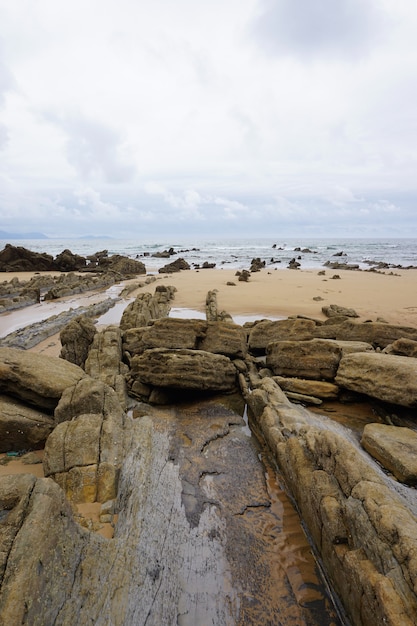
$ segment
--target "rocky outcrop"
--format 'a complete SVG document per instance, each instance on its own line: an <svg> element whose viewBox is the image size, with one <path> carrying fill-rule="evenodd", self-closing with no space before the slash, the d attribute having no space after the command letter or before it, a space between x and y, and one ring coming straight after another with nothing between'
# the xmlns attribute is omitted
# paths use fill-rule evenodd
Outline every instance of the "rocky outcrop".
<svg viewBox="0 0 417 626"><path fill-rule="evenodd" d="M376 423L372 423L365 426L362 436L361 443L368 453L378 461L400 481L412 485L417 485L417 433L409 428L393 426Z"/></svg>
<svg viewBox="0 0 417 626"><path fill-rule="evenodd" d="M131 362L130 381L130 387L134 391L134 381L155 387L179 390L197 390L201 392L229 392L236 388L236 370L231 361L225 356L197 350L182 349L178 350L170 350L162 348L146 350L142 355L133 357Z"/></svg>
<svg viewBox="0 0 417 626"><path fill-rule="evenodd" d="M55 412L55 417L58 425L47 439L44 456L44 468L45 476L51 477L61 486L69 500L75 502L105 502L116 497L120 467L130 442L131 430L131 421L124 412L114 390L100 381L86 377L74 386L66 390Z"/></svg>
<svg viewBox="0 0 417 626"><path fill-rule="evenodd" d="M314 339L307 341L282 341L271 343L267 346L266 364L276 375L285 376L291 376L309 379L324 380L334 380L341 357L341 350L338 345L328 341Z"/></svg>
<svg viewBox="0 0 417 626"><path fill-rule="evenodd" d="M417 620L417 565L414 556L417 539L417 519L401 497L390 487L389 480L359 447L341 428L333 426L291 403L271 378L263 378L250 393L241 375L242 389L256 419L295 499L328 574L333 582L353 623L362 626L381 624L412 626Z"/></svg>
<svg viewBox="0 0 417 626"><path fill-rule="evenodd" d="M328 325L324 324L317 327L314 332L314 336L318 338L329 338L341 340L358 341L369 343L375 347L384 348L398 339L403 338L417 340L417 328L406 327L379 322L357 322L348 320L338 324Z"/></svg>
<svg viewBox="0 0 417 626"><path fill-rule="evenodd" d="M250 329L249 338L249 348L252 353L265 353L266 348L269 343L284 340L302 341L314 338L315 334L316 324L313 320L298 318L273 321L265 320L258 322Z"/></svg>
<svg viewBox="0 0 417 626"><path fill-rule="evenodd" d="M86 267L87 263L86 258L76 254L72 253L69 249L66 249L56 256L55 261L56 266L59 267L60 271L70 272L73 271L80 271Z"/></svg>
<svg viewBox="0 0 417 626"><path fill-rule="evenodd" d="M92 320L85 316L80 316L68 323L62 330L60 334L60 340L62 347L60 357L83 368L92 342L97 331L95 326Z"/></svg>
<svg viewBox="0 0 417 626"><path fill-rule="evenodd" d="M382 401L407 407L417 407L417 359L393 355L388 355L380 353L356 353L345 356L341 359L335 382L341 387L376 398Z"/></svg>
<svg viewBox="0 0 417 626"><path fill-rule="evenodd" d="M49 415L41 412L5 395L0 395L0 452L19 451L41 447L55 426L55 420Z"/></svg>
<svg viewBox="0 0 417 626"><path fill-rule="evenodd" d="M0 271L5 272L38 271L48 271L57 269L52 256L46 253L39 253L30 251L23 247L7 244L0 253Z"/></svg>
<svg viewBox="0 0 417 626"><path fill-rule="evenodd" d="M190 270L190 265L183 258L179 258L174 261L160 268L159 268L158 272L161 273L173 273L178 272L182 270Z"/></svg>
<svg viewBox="0 0 417 626"><path fill-rule="evenodd" d="M65 389L75 384L85 376L85 372L77 366L62 359L43 355L12 348L0 348L0 391L36 407L50 411L55 409Z"/></svg>
<svg viewBox="0 0 417 626"><path fill-rule="evenodd" d="M207 293L206 300L206 317L207 321L211 322L220 321L228 321L233 322L232 317L225 311L219 311L218 307L217 298L217 290L212 290Z"/></svg>
<svg viewBox="0 0 417 626"><path fill-rule="evenodd" d="M116 254L109 257L104 255L99 257L98 262L94 269L96 271L101 272L103 271L108 272L110 271L118 274L125 278L128 277L132 277L139 275L146 274L146 266L140 261Z"/></svg>
<svg viewBox="0 0 417 626"><path fill-rule="evenodd" d="M123 350L131 356L142 354L145 350L153 348L185 349L202 350L218 354L222 354L231 358L243 357L247 354L246 339L246 334L241 326L232 323L218 322L207 322L197 319L163 318L146 327L130 329L123 334Z"/></svg>
<svg viewBox="0 0 417 626"><path fill-rule="evenodd" d="M122 338L120 328L116 326L108 326L100 332L95 334L84 368L87 374L93 378L98 379L115 389L122 407L126 408L127 404L126 387L125 375L128 373L128 367L122 360Z"/></svg>
<svg viewBox="0 0 417 626"><path fill-rule="evenodd" d="M171 308L171 302L175 296L176 287L160 285L156 287L154 295L147 293L140 293L133 302L128 305L124 311L120 323L121 330L125 331L129 329L145 326L152 320L158 319L163 317L167 317Z"/></svg>

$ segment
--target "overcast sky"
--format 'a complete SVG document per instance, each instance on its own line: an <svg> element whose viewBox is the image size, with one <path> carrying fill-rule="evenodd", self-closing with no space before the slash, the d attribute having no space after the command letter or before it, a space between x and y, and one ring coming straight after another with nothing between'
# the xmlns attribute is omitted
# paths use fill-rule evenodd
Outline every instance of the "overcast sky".
<svg viewBox="0 0 417 626"><path fill-rule="evenodd" d="M154 236L158 234L296 236L417 236L417 4L416 0L101 0L0 0L0 230L24 232L36 230L51 236L72 235Z"/></svg>

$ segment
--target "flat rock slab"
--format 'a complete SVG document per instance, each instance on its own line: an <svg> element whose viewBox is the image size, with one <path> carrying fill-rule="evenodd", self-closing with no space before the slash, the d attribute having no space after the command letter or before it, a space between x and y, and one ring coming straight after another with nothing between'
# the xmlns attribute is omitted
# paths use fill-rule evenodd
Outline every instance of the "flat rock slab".
<svg viewBox="0 0 417 626"><path fill-rule="evenodd" d="M361 442L362 446L400 481L412 485L417 484L417 433L409 428L399 427L375 423L365 425Z"/></svg>
<svg viewBox="0 0 417 626"><path fill-rule="evenodd" d="M344 356L340 362L335 382L338 386L376 398L382 401L407 407L417 407L417 358L389 355L381 353L368 353L364 352Z"/></svg>
<svg viewBox="0 0 417 626"><path fill-rule="evenodd" d="M214 354L200 350L171 350L162 348L148 349L141 355L135 356L131 362L131 378L145 384L162 388L186 390L194 390L214 392L224 392L233 390L236 386L237 372L230 359L222 355Z"/></svg>
<svg viewBox="0 0 417 626"><path fill-rule="evenodd" d="M80 379L86 376L85 372L79 367L62 359L13 348L0 348L0 390L39 408L52 410L57 406L58 402L66 388L76 384Z"/></svg>

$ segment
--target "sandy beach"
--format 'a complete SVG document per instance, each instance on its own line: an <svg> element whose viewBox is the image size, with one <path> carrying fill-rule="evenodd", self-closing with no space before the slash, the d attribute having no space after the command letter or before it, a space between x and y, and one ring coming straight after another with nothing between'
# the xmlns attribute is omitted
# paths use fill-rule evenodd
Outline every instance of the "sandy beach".
<svg viewBox="0 0 417 626"><path fill-rule="evenodd" d="M316 270L263 270L251 274L248 282L238 281L235 270L221 269L186 270L168 275L156 274L157 281L130 293L131 298L141 291L154 292L156 285L162 284L175 286L177 290L172 306L204 312L207 292L216 288L219 310L225 310L241 324L247 319L278 318L294 315L302 315L324 320L322 306L335 304L355 309L361 321L380 318L395 324L417 326L417 270L397 270L385 273L343 270L326 270L324 275ZM7 281L16 276L21 280L29 280L31 273L2 273L2 279ZM84 294L76 298L78 304L91 303L90 297ZM31 323L30 306L26 311L27 324ZM133 282L144 282L144 277L138 276ZM74 307L74 295L70 304ZM118 321L109 319L111 323Z"/></svg>

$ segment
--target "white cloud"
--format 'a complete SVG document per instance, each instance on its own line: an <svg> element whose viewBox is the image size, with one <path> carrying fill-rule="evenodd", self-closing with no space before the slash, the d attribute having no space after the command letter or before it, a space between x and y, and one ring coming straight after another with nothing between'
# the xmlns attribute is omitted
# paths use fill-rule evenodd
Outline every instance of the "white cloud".
<svg viewBox="0 0 417 626"><path fill-rule="evenodd" d="M353 215L361 228L361 215L383 219L389 234L392 222L412 221L408 208L417 200L417 122L415 117L417 58L417 5L406 0L213 0L209 3L160 0L144 4L133 0L57 3L53 0L23 3L0 0L0 18L3 42L0 51L0 152L2 217L7 214L11 230L17 230L25 210L38 219L36 230L74 231L140 232L142 222L157 233L159 228L210 229L224 235L240 226L251 234L266 228L265 221L297 220L297 226L308 228L323 219L344 220Z"/></svg>

